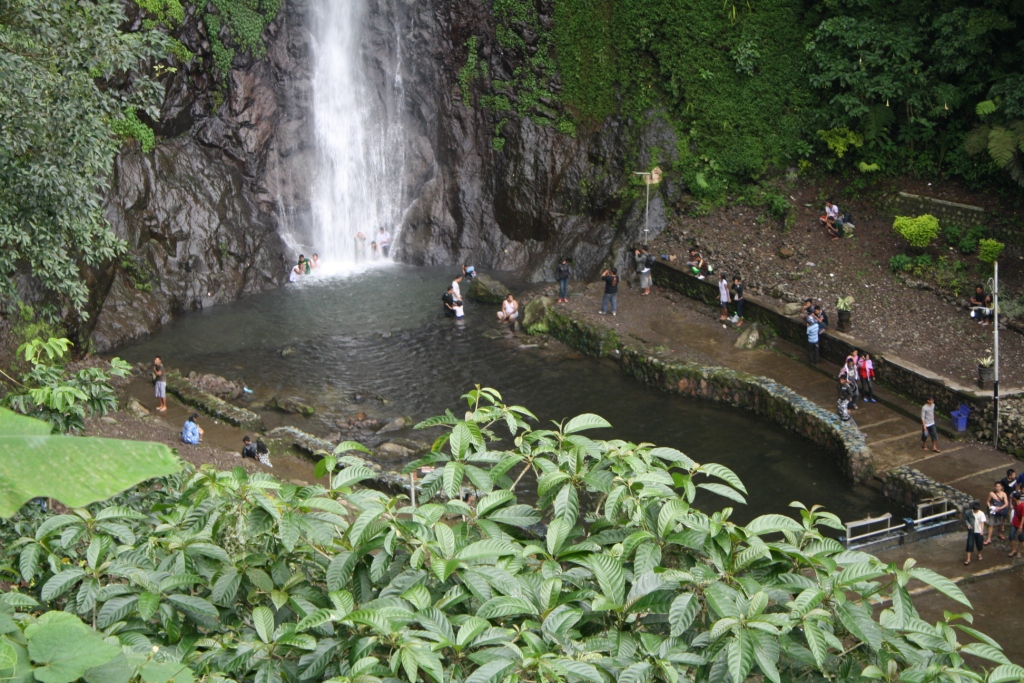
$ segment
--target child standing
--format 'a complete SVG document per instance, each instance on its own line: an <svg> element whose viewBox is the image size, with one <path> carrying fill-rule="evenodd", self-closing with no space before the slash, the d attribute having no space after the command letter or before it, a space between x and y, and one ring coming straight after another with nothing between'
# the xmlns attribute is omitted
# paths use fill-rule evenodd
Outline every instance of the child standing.
<svg viewBox="0 0 1024 683"><path fill-rule="evenodd" d="M860 377L861 391L864 402L877 402L873 392L873 382L875 378L875 373L872 360L869 353L864 353L860 358L858 362L858 373Z"/></svg>
<svg viewBox="0 0 1024 683"><path fill-rule="evenodd" d="M728 318L728 307L731 299L730 295L728 279L724 273L720 273L720 280L719 285L720 297L721 313L720 322L725 322Z"/></svg>
<svg viewBox="0 0 1024 683"><path fill-rule="evenodd" d="M734 300L736 312L735 317L735 322L737 327L743 325L744 307L745 302L744 295L744 286L739 276L734 276L732 289L734 293Z"/></svg>

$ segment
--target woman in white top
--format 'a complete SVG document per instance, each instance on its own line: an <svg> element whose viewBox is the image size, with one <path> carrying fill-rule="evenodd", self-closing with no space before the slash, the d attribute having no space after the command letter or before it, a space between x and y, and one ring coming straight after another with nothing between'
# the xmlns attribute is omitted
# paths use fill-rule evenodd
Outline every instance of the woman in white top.
<svg viewBox="0 0 1024 683"><path fill-rule="evenodd" d="M499 321L506 322L513 322L518 319L518 302L515 301L512 294L510 293L502 304L502 310L497 313Z"/></svg>
<svg viewBox="0 0 1024 683"><path fill-rule="evenodd" d="M302 274L302 270L298 264L291 269L289 276L289 282L292 283L298 282Z"/></svg>

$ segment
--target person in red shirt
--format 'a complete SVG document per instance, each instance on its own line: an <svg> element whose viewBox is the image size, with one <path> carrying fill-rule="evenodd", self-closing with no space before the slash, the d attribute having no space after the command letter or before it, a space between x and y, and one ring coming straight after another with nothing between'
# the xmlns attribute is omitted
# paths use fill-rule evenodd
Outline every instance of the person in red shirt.
<svg viewBox="0 0 1024 683"><path fill-rule="evenodd" d="M1011 550L1009 557L1020 556L1022 551L1022 545L1024 545L1024 501L1021 500L1021 493L1018 491L1014 491L1011 496L1011 503L1012 517L1010 529L1010 542Z"/></svg>

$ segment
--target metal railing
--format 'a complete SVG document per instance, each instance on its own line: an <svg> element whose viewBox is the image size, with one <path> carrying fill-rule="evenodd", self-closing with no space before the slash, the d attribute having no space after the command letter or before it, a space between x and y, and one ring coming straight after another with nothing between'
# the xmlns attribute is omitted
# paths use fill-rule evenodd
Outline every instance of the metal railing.
<svg viewBox="0 0 1024 683"><path fill-rule="evenodd" d="M960 511L952 501L944 496L920 501L916 507L916 517L914 521L914 529L920 530L933 528L954 522L960 517Z"/></svg>
<svg viewBox="0 0 1024 683"><path fill-rule="evenodd" d="M905 521L893 525L893 518L891 513L885 513L884 515L866 518L845 524L846 532L843 542L849 547L859 547L867 544L867 539L874 539L868 543L883 539L881 537L902 533L906 527ZM884 525L879 528L875 525Z"/></svg>

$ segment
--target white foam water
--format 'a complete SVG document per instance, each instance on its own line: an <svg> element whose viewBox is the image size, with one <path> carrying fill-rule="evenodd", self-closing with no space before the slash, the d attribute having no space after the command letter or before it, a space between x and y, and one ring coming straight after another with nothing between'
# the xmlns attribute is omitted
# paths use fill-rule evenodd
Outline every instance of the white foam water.
<svg viewBox="0 0 1024 683"><path fill-rule="evenodd" d="M387 63L378 65L368 60L363 40L369 33L366 29L368 0L315 0L311 4L311 24L315 54L312 98L318 165L311 190L313 222L310 250L320 254L321 274L346 274L394 259L402 209L402 185L404 174L404 138L400 119L402 95L400 40L395 26L394 55L386 55ZM378 240L381 226L391 235L391 251L386 257L379 245L375 259L371 243ZM368 77L371 65L385 70L383 82ZM365 237L360 250L356 238L360 231Z"/></svg>

